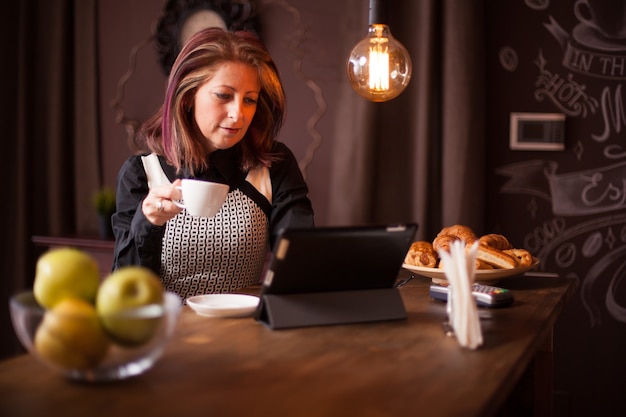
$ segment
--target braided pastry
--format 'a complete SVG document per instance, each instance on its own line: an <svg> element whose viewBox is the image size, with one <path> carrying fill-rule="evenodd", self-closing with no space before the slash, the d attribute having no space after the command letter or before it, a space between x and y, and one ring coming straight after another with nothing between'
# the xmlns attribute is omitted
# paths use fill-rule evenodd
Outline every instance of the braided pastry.
<svg viewBox="0 0 626 417"><path fill-rule="evenodd" d="M500 250L487 246L479 245L476 257L480 260L489 264L496 268L505 269L512 269L517 267L517 260L512 256Z"/></svg>
<svg viewBox="0 0 626 417"><path fill-rule="evenodd" d="M415 241L411 246L405 258L405 263L416 266L435 268L437 261L437 256L435 252L431 243L424 241Z"/></svg>
<svg viewBox="0 0 626 417"><path fill-rule="evenodd" d="M533 258L529 251L522 249L516 249L512 249L504 250L503 252L513 257L516 261L518 267L530 266L533 262Z"/></svg>

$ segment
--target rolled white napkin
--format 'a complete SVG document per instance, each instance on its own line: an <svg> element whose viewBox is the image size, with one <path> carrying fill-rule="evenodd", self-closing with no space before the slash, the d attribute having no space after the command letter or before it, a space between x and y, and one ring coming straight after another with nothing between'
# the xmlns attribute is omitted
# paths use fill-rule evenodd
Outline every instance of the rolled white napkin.
<svg viewBox="0 0 626 417"><path fill-rule="evenodd" d="M475 262L478 246L477 240L468 250L464 241L456 240L450 246L450 252L443 250L439 252L440 259L444 262L444 272L450 288L448 296L448 318L455 335L461 346L476 350L483 342L481 326L475 299L472 294L472 288L475 276Z"/></svg>

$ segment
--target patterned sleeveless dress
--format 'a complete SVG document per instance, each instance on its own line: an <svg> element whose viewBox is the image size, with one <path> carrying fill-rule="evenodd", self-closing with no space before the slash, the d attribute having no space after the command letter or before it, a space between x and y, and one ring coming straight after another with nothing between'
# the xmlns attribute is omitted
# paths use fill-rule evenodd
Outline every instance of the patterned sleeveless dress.
<svg viewBox="0 0 626 417"><path fill-rule="evenodd" d="M271 202L271 183L269 177L269 171L265 166L250 172L246 180L248 187L231 188L221 209L213 218L195 217L184 210L167 222L162 244L160 277L166 289L177 293L184 299L194 295L213 293L227 293L259 282L268 249L269 220L266 214L249 195L250 191L260 193ZM150 186L169 181L163 172L154 154L143 158Z"/></svg>

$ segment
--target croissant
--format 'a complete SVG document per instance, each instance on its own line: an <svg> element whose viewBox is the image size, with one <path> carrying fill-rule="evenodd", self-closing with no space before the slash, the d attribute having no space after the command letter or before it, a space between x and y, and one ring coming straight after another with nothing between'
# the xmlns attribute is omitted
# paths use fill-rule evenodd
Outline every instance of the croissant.
<svg viewBox="0 0 626 417"><path fill-rule="evenodd" d="M457 238L451 235L440 234L433 240L432 245L433 248L437 253L441 251L450 251L450 246Z"/></svg>
<svg viewBox="0 0 626 417"><path fill-rule="evenodd" d="M506 250L513 249L513 247L506 237L500 234L487 234L479 238L479 244L489 246L501 250Z"/></svg>
<svg viewBox="0 0 626 417"><path fill-rule="evenodd" d="M453 241L458 240L464 241L466 245L471 245L476 240L476 236L472 229L467 226L457 224L449 227L444 227L438 234L433 241L433 247L436 252L438 252L442 250L449 251L450 245Z"/></svg>
<svg viewBox="0 0 626 417"><path fill-rule="evenodd" d="M452 226L445 227L440 231L438 235L448 235L453 236L459 240L463 240L467 244L471 244L476 240L476 236L472 229L468 226L462 225L457 224Z"/></svg>

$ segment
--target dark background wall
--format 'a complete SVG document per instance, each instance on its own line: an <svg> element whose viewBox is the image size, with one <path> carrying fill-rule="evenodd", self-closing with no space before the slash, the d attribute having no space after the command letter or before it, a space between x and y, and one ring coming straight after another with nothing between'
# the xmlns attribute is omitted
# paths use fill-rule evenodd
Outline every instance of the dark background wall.
<svg viewBox="0 0 626 417"><path fill-rule="evenodd" d="M626 114L624 106L626 71L626 1L532 1L487 1L487 22L488 160L488 228L506 234L519 246L528 248L541 259L541 270L575 277L579 283L577 293L566 309L555 330L555 365L556 415L587 416L625 415L624 378L626 367L626 284L624 278L626 263ZM514 151L509 148L509 116L511 112L561 113L565 115L565 149L561 151Z"/></svg>
<svg viewBox="0 0 626 417"><path fill-rule="evenodd" d="M488 186L486 222L488 231L504 233L519 247L527 247L541 259L541 270L577 277L579 288L557 325L555 335L556 416L624 415L623 378L626 372L626 292L623 281L626 256L626 192L624 167L626 124L622 86L626 77L626 42L621 34L605 36L589 22L583 23L585 0L485 0L487 52L487 146ZM347 54L341 47L347 28L367 22L367 0L305 0L275 1L265 0L262 15L264 39L281 70L290 106L287 124L281 136L300 160L315 151L306 173L319 224L326 224L330 150L328 144L338 112L336 86L344 74L343 63ZM127 118L142 120L159 105L165 81L151 43L146 43L164 2L156 0L108 0L99 2L101 125L105 182L112 186L121 163L131 152L127 145L127 130L115 119L119 115L111 105L117 98ZM565 113L565 149L561 151L514 151L509 148L509 116L511 112ZM120 97L119 81L131 67L130 57L135 51L136 65ZM618 15L626 0L607 1L613 14ZM581 3L579 17L574 13L575 3ZM323 96L317 95L310 85L318 86ZM326 110L316 119L321 103ZM589 0L594 6L604 2Z"/></svg>

